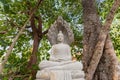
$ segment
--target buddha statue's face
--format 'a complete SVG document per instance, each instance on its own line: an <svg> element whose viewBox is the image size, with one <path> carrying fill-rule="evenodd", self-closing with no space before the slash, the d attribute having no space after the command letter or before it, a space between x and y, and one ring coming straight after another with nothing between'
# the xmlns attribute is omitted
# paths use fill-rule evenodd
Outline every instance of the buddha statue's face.
<svg viewBox="0 0 120 80"><path fill-rule="evenodd" d="M57 37L57 41L62 42L64 41L64 36L62 32L60 31Z"/></svg>

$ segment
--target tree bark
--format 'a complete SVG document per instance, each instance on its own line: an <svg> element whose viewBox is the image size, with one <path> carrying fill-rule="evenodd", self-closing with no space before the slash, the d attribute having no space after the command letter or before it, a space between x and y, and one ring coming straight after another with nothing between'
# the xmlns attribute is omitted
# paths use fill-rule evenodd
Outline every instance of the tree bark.
<svg viewBox="0 0 120 80"><path fill-rule="evenodd" d="M84 52L82 59L84 67L85 74L86 72L87 74L87 69L91 60L93 53L95 48L96 42L97 41L101 26L102 26L99 19L96 9L95 4L95 0L82 0L83 10L83 20L84 28L84 32L83 37L84 35L83 40L83 54Z"/></svg>
<svg viewBox="0 0 120 80"><path fill-rule="evenodd" d="M84 0L82 1L83 8L85 9L83 10L84 14L83 15L84 16L83 19L84 19L84 38L83 38L83 52L84 54L83 54L83 64L84 64L84 70L86 74L86 80L117 80L117 74L116 74L116 64L117 64L117 60L116 60L115 53L114 53L114 49L113 48L110 48L107 51L106 48L104 49L104 44L105 46L109 44L109 46L112 46L112 45L110 45L110 43L112 44L111 42L108 42L109 41L108 38L110 39L109 37L106 39L107 35L108 35L109 29L112 22L116 9L118 8L119 4L120 1L119 0L117 0L114 2L113 7L111 8L111 10L106 20L106 22L105 25L103 27L101 27L101 29L100 29L100 26L102 26L102 24L100 22L98 14L97 13L95 8L95 0ZM103 49L105 52L104 53L108 54L108 53L111 53L111 56L109 56L110 61L112 61L111 63L109 63L109 65L112 65L111 68L109 68L107 67L107 69L109 69L109 71L104 72L105 70L103 72L97 72L96 69L100 67L100 65L98 65L99 61L101 62L101 64L104 64L102 61L100 61L100 59L102 60L103 59L106 59L102 57L102 59L101 59L101 57L103 53ZM105 75L106 76L106 78L103 78L104 76L102 75L102 76L95 76L98 75L99 73L104 74L104 73L108 73L107 75ZM94 33L91 35L92 30L93 30L93 32L96 32L97 34ZM95 31L95 28L98 27L99 30L97 30ZM92 38L92 36L95 36L96 35L96 37ZM109 66L107 64L103 66ZM105 45L105 41L107 42L106 45ZM108 57L106 54L105 57ZM93 25L89 24L92 23ZM96 18L98 21L96 21ZM108 73L108 72L111 72L111 73ZM89 19L91 17L91 19ZM93 21L94 23L92 23ZM92 27L90 27L91 25ZM113 63L115 63L114 65ZM110 78L108 78L109 76ZM95 50L94 50L95 47ZM93 14L95 14L93 15ZM88 21L86 22L86 21ZM95 25L97 25L95 26ZM91 30L91 29L93 29ZM89 35L87 36L87 35ZM112 51L110 52L110 51ZM99 66L97 67L97 66ZM113 68L113 67L115 67ZM94 77L93 76L94 75ZM94 10L93 10L94 9ZM99 35L99 36L98 36ZM97 36L98 36L98 37ZM92 39L91 39L92 38ZM106 40L107 40L107 41ZM90 43L89 43L90 42ZM93 54L94 53L94 54ZM113 65L112 64L113 64ZM99 71L99 70L98 70ZM96 71L96 72L95 71ZM112 75L111 74L112 74ZM111 76L110 76L111 75ZM102 78L103 78L103 79Z"/></svg>
<svg viewBox="0 0 120 80"><path fill-rule="evenodd" d="M116 56L113 45L112 44L110 37L110 36L109 34L105 43L105 48L104 46L103 54L98 65L97 69L95 73L94 78L93 80L99 80L97 79L102 80L118 80L118 78L117 69L116 69L118 65L117 57Z"/></svg>
<svg viewBox="0 0 120 80"><path fill-rule="evenodd" d="M33 15L30 21L31 22L31 26L33 33L33 40L34 40L33 44L33 48L32 53L30 57L30 59L28 63L28 66L27 66L30 71L31 69L31 73L34 80L37 70L33 68L35 67L33 66L36 66L37 62L37 54L40 41L42 38L42 22L40 18L38 18L38 27L36 27L35 22L35 16Z"/></svg>
<svg viewBox="0 0 120 80"><path fill-rule="evenodd" d="M30 57L30 59L28 63L27 68L30 72L31 71L32 80L33 79L35 79L37 70L36 71L35 66L38 66L36 65L37 63L37 54L40 41L42 38L42 22L41 18L36 19L38 20L38 27L36 27L35 20L35 14L33 14L30 20L31 26L33 33L33 40L34 40L33 44L33 48L32 53ZM34 10L35 9L31 9L30 4L28 4L29 8L28 6L28 10L30 10L28 13L28 15L32 13ZM36 7L40 7L39 6L43 0L38 0L38 2L36 6Z"/></svg>

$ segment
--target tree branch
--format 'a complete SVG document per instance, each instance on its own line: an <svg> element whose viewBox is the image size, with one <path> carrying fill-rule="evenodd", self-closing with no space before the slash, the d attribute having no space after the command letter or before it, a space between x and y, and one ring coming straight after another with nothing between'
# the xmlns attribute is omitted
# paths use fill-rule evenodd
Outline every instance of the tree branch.
<svg viewBox="0 0 120 80"><path fill-rule="evenodd" d="M38 17L38 31L39 37L41 35L42 38L42 22L41 17Z"/></svg>
<svg viewBox="0 0 120 80"><path fill-rule="evenodd" d="M8 32L6 31L1 31L0 34L6 34Z"/></svg>
<svg viewBox="0 0 120 80"><path fill-rule="evenodd" d="M115 0L113 5L106 19L106 21L104 25L104 27L107 29L105 30L109 30L111 25L114 18L115 13L119 7L120 5L120 0Z"/></svg>
<svg viewBox="0 0 120 80"><path fill-rule="evenodd" d="M49 29L48 29L41 34L43 35L47 34Z"/></svg>
<svg viewBox="0 0 120 80"><path fill-rule="evenodd" d="M37 35L37 28L35 24L34 13L30 21L31 23L31 27L34 35L36 33Z"/></svg>

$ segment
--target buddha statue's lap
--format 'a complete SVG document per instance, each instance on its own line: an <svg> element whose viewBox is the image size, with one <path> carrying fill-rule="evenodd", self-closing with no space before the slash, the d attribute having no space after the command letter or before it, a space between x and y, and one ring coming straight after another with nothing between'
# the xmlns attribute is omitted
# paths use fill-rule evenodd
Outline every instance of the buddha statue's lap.
<svg viewBox="0 0 120 80"><path fill-rule="evenodd" d="M59 63L55 63L53 62L53 63L51 62L50 63L47 63L47 65L45 64L45 66L44 67L40 67L41 68L41 70L44 70L45 69L45 70L71 70L71 69L76 70L77 69L77 70L80 69L81 70L83 68L83 65L81 64L81 62L75 61L74 63L73 61L69 61L69 62L59 62ZM51 64L50 64L51 63Z"/></svg>

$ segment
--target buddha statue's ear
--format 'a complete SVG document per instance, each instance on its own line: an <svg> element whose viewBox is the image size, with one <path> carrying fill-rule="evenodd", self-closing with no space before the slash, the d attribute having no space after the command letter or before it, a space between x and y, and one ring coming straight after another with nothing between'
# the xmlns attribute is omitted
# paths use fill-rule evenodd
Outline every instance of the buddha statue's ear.
<svg viewBox="0 0 120 80"><path fill-rule="evenodd" d="M69 24L64 20L63 19L60 15L57 20L53 23L48 31L48 32L47 36L49 41L51 45L57 44L57 37L60 30L63 34L64 36L64 43L65 43L70 45L74 40L74 36L73 32L70 28Z"/></svg>

